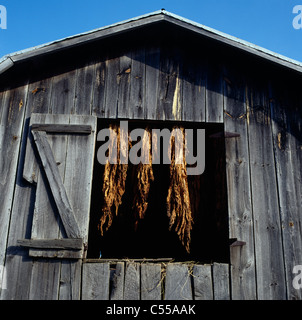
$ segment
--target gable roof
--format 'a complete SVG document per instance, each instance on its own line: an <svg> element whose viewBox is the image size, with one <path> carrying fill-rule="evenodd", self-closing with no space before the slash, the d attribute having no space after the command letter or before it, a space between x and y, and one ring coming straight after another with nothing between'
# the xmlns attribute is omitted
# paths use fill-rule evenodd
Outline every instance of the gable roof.
<svg viewBox="0 0 302 320"><path fill-rule="evenodd" d="M187 19L164 10L160 10L110 25L79 34L54 41L24 50L9 54L0 59L0 75L14 65L36 57L81 45L97 40L133 30L149 25L165 21L173 25L178 26L195 33L228 45L269 61L302 73L302 63L258 46L251 43L229 35L206 26Z"/></svg>

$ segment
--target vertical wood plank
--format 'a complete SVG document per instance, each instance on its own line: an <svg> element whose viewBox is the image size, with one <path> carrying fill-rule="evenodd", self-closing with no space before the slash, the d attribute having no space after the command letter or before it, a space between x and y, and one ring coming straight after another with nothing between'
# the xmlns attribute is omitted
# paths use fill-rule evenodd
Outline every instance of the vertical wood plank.
<svg viewBox="0 0 302 320"><path fill-rule="evenodd" d="M251 178L252 202L253 207L256 265L257 285L258 299L286 299L286 292L284 266L284 258L282 244L282 236L277 188L275 167L273 150L272 131L267 93L268 86L258 79L249 86L248 115L248 125L249 147Z"/></svg>
<svg viewBox="0 0 302 320"><path fill-rule="evenodd" d="M206 122L223 123L223 97L222 68L220 64L215 61L210 60L208 66L207 74L206 103Z"/></svg>
<svg viewBox="0 0 302 320"><path fill-rule="evenodd" d="M155 46L153 47L147 47L145 57L146 68L145 73L146 82L145 87L146 87L145 94L145 107L144 114L145 119L156 119L157 101L159 86L160 58L160 46Z"/></svg>
<svg viewBox="0 0 302 320"><path fill-rule="evenodd" d="M161 274L161 264L143 264L145 263L141 264L141 299L144 300L161 300L161 281L162 283Z"/></svg>
<svg viewBox="0 0 302 320"><path fill-rule="evenodd" d="M6 101L7 95L8 97L8 91L4 90L6 89L1 89L0 94L0 124L2 124L2 115L5 109Z"/></svg>
<svg viewBox="0 0 302 320"><path fill-rule="evenodd" d="M0 267L4 266L9 229L9 222L10 222L15 190L15 185L17 174L19 155L21 143L27 101L28 85L13 89L6 93L6 97L2 102L2 112L0 130L0 195ZM11 282L8 280L7 286L11 286ZM1 277L0 282L1 284L3 282Z"/></svg>
<svg viewBox="0 0 302 320"><path fill-rule="evenodd" d="M193 59L187 55L184 60L183 73L183 95L182 99L183 109L183 117L182 115L184 121L205 121L206 113L206 72L204 64L198 59Z"/></svg>
<svg viewBox="0 0 302 320"><path fill-rule="evenodd" d="M117 74L118 92L118 96L117 117L120 118L129 118L131 111L130 113L130 108L133 109L133 106L130 106L130 89L131 81L130 81L132 69L131 68L131 61L132 63L131 55L131 51L129 51L122 55L121 56L119 60L119 73Z"/></svg>
<svg viewBox="0 0 302 320"><path fill-rule="evenodd" d="M256 285L254 243L254 235L253 216L251 198L250 177L249 156L247 122L246 95L246 88L244 79L241 79L238 73L232 67L232 73L225 69L224 92L224 117L225 131L237 133L241 136L237 138L225 139L228 198L229 226L229 237L234 238L246 242L245 246L230 247L232 300L253 300L257 298Z"/></svg>
<svg viewBox="0 0 302 320"><path fill-rule="evenodd" d="M76 76L76 70L73 70L53 77L52 84L52 91L49 109L50 113L55 114L69 114L74 113L74 102L76 82L77 77Z"/></svg>
<svg viewBox="0 0 302 320"><path fill-rule="evenodd" d="M122 262L118 262L116 265L115 269L112 274L111 281L111 287L110 296L110 300L123 300L124 294L124 280L125 276L124 271L124 263Z"/></svg>
<svg viewBox="0 0 302 320"><path fill-rule="evenodd" d="M166 46L161 49L161 58L159 78L159 86L157 107L156 118L158 120L181 120L182 114L182 82L181 78L182 68L181 54L179 50Z"/></svg>
<svg viewBox="0 0 302 320"><path fill-rule="evenodd" d="M168 264L166 270L165 296L165 300L192 300L193 298L191 283L191 278L189 273L188 266L183 264L172 263L174 264Z"/></svg>
<svg viewBox="0 0 302 320"><path fill-rule="evenodd" d="M24 300L29 298L31 278L33 264L32 260L28 256L28 250L25 248L15 246L18 239L30 238L32 223L36 190L32 184L28 184L22 177L23 171L23 165L25 168L25 150L28 146L27 140L29 129L29 119L32 111L42 112L48 112L48 102L50 98L51 90L51 80L34 81L29 85L28 100L26 108L26 117L22 139L14 197L8 241L6 260L6 265L8 284L8 289L3 291L1 299L11 299Z"/></svg>
<svg viewBox="0 0 302 320"><path fill-rule="evenodd" d="M229 265L227 264L222 264L214 263L212 269L213 267L213 275L214 295L214 300L230 300L229 278Z"/></svg>
<svg viewBox="0 0 302 320"><path fill-rule="evenodd" d="M110 271L110 267L109 263L83 263L82 287L82 300L109 300L109 285Z"/></svg>
<svg viewBox="0 0 302 320"><path fill-rule="evenodd" d="M91 114L92 104L93 83L95 80L95 65L89 62L87 65L81 68L77 69L76 74L75 95L74 102L74 106L75 114L81 115L86 114Z"/></svg>
<svg viewBox="0 0 302 320"><path fill-rule="evenodd" d="M72 260L74 261L66 260L62 260L61 264L61 268L59 290L59 300L80 300L81 288L81 280L82 260L80 259L78 260Z"/></svg>
<svg viewBox="0 0 302 320"><path fill-rule="evenodd" d="M282 84L275 81L270 86L271 88L270 93L271 97L270 102L273 139L278 187L278 191L282 229L282 234L284 253L287 293L287 298L291 300L302 300L302 290L297 290L293 287L292 282L294 276L292 271L294 266L301 264L302 240L301 235L300 224L302 216L302 183L298 173L301 172L301 159L302 151L301 146L302 128L301 124L302 122L301 111L299 115L299 108L301 108L301 102L295 93L294 88L288 87L282 80Z"/></svg>
<svg viewBox="0 0 302 320"><path fill-rule="evenodd" d="M119 62L119 57L109 57L106 61L106 69L105 92L105 101L104 112L102 112L102 116L105 118L116 118L117 116L117 112L119 92L118 79L120 63Z"/></svg>
<svg viewBox="0 0 302 320"><path fill-rule="evenodd" d="M29 300L58 300L59 284L59 276L58 267L60 264L55 260L50 260L52 261L40 259L33 265L31 281Z"/></svg>
<svg viewBox="0 0 302 320"><path fill-rule="evenodd" d="M70 116L69 124L81 124L90 125L92 129L92 133L89 135L83 135L71 134L67 135L68 141L66 149L66 164L64 176L64 185L73 209L80 231L81 238L83 238L86 244L88 240L88 233L90 212L92 180L94 160L95 142L95 137L97 129L96 117L83 115L81 116Z"/></svg>
<svg viewBox="0 0 302 320"><path fill-rule="evenodd" d="M102 61L97 62L95 66L95 80L93 84L92 82L93 92L92 113L92 115L102 118L105 116L105 95L106 91L105 90L105 86L107 81L106 76L107 76L106 61L100 60Z"/></svg>
<svg viewBox="0 0 302 320"><path fill-rule="evenodd" d="M130 91L129 114L130 118L137 119L144 119L145 107L145 65L145 47L141 47L133 49L132 54L131 74L130 87Z"/></svg>
<svg viewBox="0 0 302 320"><path fill-rule="evenodd" d="M138 263L133 263L131 262L126 264L125 276L124 291L124 300L140 300L140 264Z"/></svg>
<svg viewBox="0 0 302 320"><path fill-rule="evenodd" d="M195 265L193 268L194 293L194 299L197 300L213 300L213 289L212 274L211 265Z"/></svg>

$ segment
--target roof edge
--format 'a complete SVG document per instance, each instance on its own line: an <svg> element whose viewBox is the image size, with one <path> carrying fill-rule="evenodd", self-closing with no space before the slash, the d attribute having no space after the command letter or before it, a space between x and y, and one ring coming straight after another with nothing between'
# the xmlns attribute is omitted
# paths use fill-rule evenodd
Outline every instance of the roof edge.
<svg viewBox="0 0 302 320"><path fill-rule="evenodd" d="M180 24L185 27L190 26L191 31L195 31L206 34L205 35L252 53L261 57L299 72L302 72L302 62L290 58L233 36L227 34L193 21L167 11L163 9L157 11L135 17L102 27L85 32L46 43L37 46L22 50L6 55L0 59L0 75L9 69L16 63L38 55L56 50L60 50L104 36L109 36L117 32L119 32L137 27L140 20L145 20L144 25L154 22L165 20L176 24ZM82 41L78 40L82 37Z"/></svg>

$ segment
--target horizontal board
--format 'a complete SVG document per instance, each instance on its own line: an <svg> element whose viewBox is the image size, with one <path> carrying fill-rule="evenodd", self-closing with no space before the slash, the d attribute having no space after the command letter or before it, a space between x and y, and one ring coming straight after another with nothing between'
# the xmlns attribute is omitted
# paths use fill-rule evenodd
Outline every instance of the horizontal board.
<svg viewBox="0 0 302 320"><path fill-rule="evenodd" d="M83 239L19 239L21 240L17 240L18 245L25 247L36 248L57 249L68 249L81 250L83 247Z"/></svg>
<svg viewBox="0 0 302 320"><path fill-rule="evenodd" d="M48 249L34 248L30 248L29 255L30 257L41 258L62 259L79 259L83 258L84 253L83 250L79 250L67 249L69 250L61 249Z"/></svg>
<svg viewBox="0 0 302 320"><path fill-rule="evenodd" d="M90 134L93 128L89 125L66 124L49 124L33 123L31 129L31 130L38 131L44 131L50 133L71 133L86 134Z"/></svg>

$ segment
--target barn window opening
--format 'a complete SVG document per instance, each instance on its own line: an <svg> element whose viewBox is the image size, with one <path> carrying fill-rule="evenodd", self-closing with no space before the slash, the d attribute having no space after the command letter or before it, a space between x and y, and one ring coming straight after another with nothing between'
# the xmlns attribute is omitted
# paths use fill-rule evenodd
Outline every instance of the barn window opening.
<svg viewBox="0 0 302 320"><path fill-rule="evenodd" d="M204 129L205 135L205 168L202 174L196 175L187 175L185 166L175 165L175 137L171 146L171 163L167 164L163 159L165 152L163 143L159 143L160 162L155 164L151 161L145 164L128 161L127 164L101 164L97 157L97 152L106 142L109 146L109 138L105 142L97 141L93 177L87 258L124 259L136 259L171 258L177 261L197 261L202 263L221 262L229 263L229 242L226 182L225 145L223 136L224 128L223 124L203 123L191 123L167 121L135 121L129 121L129 131L139 128L144 128L146 132L156 129L162 130L166 128L172 132L173 128L192 129L194 133L199 129ZM116 131L116 139L120 139L119 122L110 120L98 119L98 132L103 128L110 128ZM197 140L194 134L193 152L196 156ZM147 142L151 135L142 138L141 145ZM140 148L150 152L150 160L155 150ZM131 148L131 142L126 146ZM138 152L138 157L143 156Z"/></svg>

